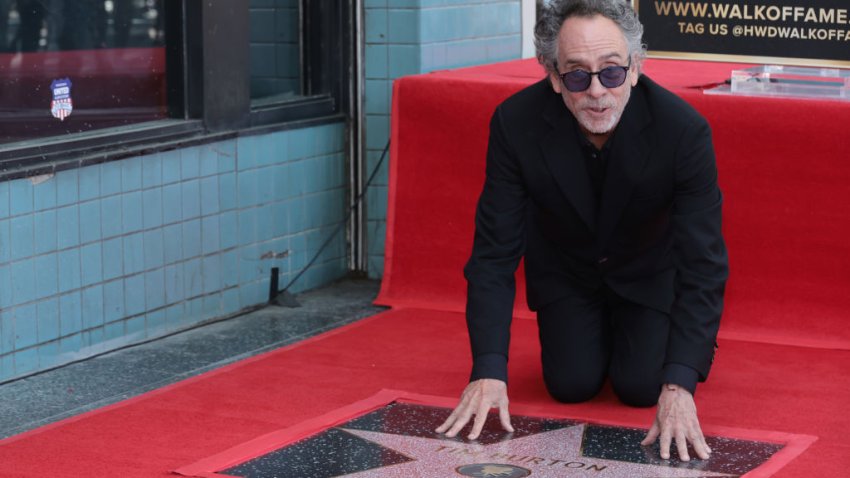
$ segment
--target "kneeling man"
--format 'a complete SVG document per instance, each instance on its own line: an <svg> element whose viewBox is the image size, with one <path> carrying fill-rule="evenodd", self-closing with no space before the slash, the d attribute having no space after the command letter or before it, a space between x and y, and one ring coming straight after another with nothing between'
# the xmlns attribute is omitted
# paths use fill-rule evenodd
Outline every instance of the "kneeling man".
<svg viewBox="0 0 850 478"><path fill-rule="evenodd" d="M467 321L473 357L471 380L454 412L437 431L453 437L475 416L469 439L477 439L490 408L499 409L502 426L511 432L506 386L510 326L515 292L514 272L524 257L528 306L537 313L544 380L549 393L557 400L574 404L594 397L608 378L617 396L628 406L658 406L656 418L642 444L649 445L660 437L661 458L669 458L673 439L681 459L689 460L688 441L699 458L706 459L711 452L700 429L693 397L698 381L705 381L713 359L728 269L726 251L721 232L721 202L711 135L707 121L687 104L640 73L646 50L642 43L643 28L628 2L621 0L551 0L535 28L537 55L548 77L505 100L492 115L484 188L477 206L473 252L464 270L468 282Z"/></svg>

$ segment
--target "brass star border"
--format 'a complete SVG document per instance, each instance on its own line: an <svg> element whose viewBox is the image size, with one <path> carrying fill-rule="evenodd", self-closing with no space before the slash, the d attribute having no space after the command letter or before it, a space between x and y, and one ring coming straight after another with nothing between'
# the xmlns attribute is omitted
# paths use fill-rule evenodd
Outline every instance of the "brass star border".
<svg viewBox="0 0 850 478"><path fill-rule="evenodd" d="M674 457L669 460L659 459L657 448L640 447L638 443L646 430L639 425L564 415L512 403L512 422L517 431L513 434L502 432L492 415L479 440L471 441L461 438L449 439L433 433L433 429L450 411L458 399L417 394L394 390L382 390L373 396L296 425L264 435L173 471L178 475L203 478L236 478L265 476L256 470L272 461L273 476L286 476L286 460L295 457L300 460L324 461L331 470L312 475L299 468L298 476L369 478L375 477L444 476L495 478L566 476L606 476L685 477L727 477L768 478L803 452L818 438L814 436L727 427L707 426L703 429L715 453L710 460L684 463ZM302 458L298 455L303 449L338 445L340 450ZM420 425L411 427L404 417L417 417ZM362 464L356 464L352 454L365 458Z"/></svg>

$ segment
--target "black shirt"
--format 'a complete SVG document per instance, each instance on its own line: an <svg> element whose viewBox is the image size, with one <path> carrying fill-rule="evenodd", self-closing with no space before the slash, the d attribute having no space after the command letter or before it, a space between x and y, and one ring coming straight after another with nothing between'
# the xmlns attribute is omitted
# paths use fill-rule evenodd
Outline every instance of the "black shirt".
<svg viewBox="0 0 850 478"><path fill-rule="evenodd" d="M589 141L581 131L577 132L585 158L586 167L595 195L598 206L600 201L607 167L608 157L610 154L610 146L612 142L610 139L604 144L602 150L597 149L595 145Z"/></svg>

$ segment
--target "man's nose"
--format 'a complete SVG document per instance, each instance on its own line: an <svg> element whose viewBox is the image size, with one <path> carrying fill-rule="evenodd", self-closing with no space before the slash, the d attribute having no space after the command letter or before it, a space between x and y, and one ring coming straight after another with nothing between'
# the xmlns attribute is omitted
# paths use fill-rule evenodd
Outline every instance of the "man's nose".
<svg viewBox="0 0 850 478"><path fill-rule="evenodd" d="M593 75L590 85L586 91L588 95L594 98L599 98L607 93L607 88L602 85L598 75Z"/></svg>

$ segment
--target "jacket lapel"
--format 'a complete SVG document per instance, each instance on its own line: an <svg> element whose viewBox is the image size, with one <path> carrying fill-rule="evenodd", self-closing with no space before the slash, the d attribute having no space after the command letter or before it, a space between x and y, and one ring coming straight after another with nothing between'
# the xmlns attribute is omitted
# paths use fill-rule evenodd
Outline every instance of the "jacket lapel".
<svg viewBox="0 0 850 478"><path fill-rule="evenodd" d="M542 151L548 168L561 191L576 210L591 231L596 231L597 205L591 187L583 156L576 135L575 121L560 96L553 92L553 100L544 108L543 116L550 125L551 129L541 142Z"/></svg>
<svg viewBox="0 0 850 478"><path fill-rule="evenodd" d="M641 88L633 88L630 99L624 111L614 136L602 191L601 210L599 221L599 243L604 247L614 230L630 197L635 184L640 180L651 148L647 134L643 134L644 129L651 123L651 117Z"/></svg>

